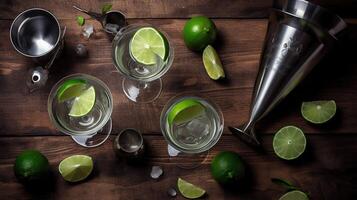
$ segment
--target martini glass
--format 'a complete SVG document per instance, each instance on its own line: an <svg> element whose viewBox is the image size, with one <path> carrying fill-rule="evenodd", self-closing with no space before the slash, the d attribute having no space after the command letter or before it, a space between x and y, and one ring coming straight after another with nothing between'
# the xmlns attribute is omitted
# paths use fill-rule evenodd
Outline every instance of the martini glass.
<svg viewBox="0 0 357 200"><path fill-rule="evenodd" d="M50 119L55 128L63 133L72 136L73 140L80 145L86 147L95 147L104 143L109 136L112 128L111 116L113 108L113 104L112 95L108 87L100 80L92 76L84 74L74 74L69 76L65 77L55 84L50 93L48 100L48 111ZM87 114L80 116L74 116L70 114L72 107L78 97L68 98L64 101L60 100L59 96L61 88L68 86L68 83L76 83L80 82L83 86L82 90L85 91L89 89L94 89L95 95L95 102L92 108Z"/></svg>
<svg viewBox="0 0 357 200"><path fill-rule="evenodd" d="M122 83L122 88L126 96L132 101L140 103L148 103L153 101L160 95L162 88L162 84L161 77L168 71L172 64L174 57L174 50L170 42L166 33L148 24L132 24L121 29L116 35L113 41L112 48L112 56L114 64L117 69L124 77ZM137 60L131 51L131 43L135 34L144 28L145 29L152 29L160 35L165 43L165 49L166 55L164 58L156 53L155 50L151 51L155 61L150 63L145 64ZM151 46L144 44L142 50L147 51L154 48Z"/></svg>
<svg viewBox="0 0 357 200"><path fill-rule="evenodd" d="M205 159L210 149L218 142L222 134L224 126L224 121L222 112L215 104L206 99L195 96L179 96L170 100L164 108L161 114L160 121L161 130L166 140L170 146L180 153L175 157L170 158L174 160L174 162L179 163L178 166L184 168L193 168L199 166ZM169 120L172 118L172 112L178 113L177 107L184 108L186 105L188 110L189 109L191 113L196 112L193 116L188 117L189 119L176 123ZM198 104L201 110L198 114L197 109L188 108L189 104L197 106ZM190 162L185 163L187 160ZM182 109L181 112L185 110Z"/></svg>

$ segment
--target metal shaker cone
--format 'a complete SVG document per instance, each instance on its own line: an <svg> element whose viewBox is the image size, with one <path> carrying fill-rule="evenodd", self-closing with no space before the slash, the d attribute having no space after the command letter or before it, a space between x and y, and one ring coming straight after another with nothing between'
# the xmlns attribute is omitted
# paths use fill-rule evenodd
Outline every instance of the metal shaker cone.
<svg viewBox="0 0 357 200"><path fill-rule="evenodd" d="M259 142L255 135L254 128L255 124L270 111L299 84L302 80L316 65L335 45L342 31L346 28L346 24L342 19L323 8L303 0L288 0L281 4L277 4L272 10L269 20L268 29L265 40L265 44L261 58L259 71L254 88L249 119L247 123L240 128L229 127L230 131L237 135L248 144L259 145Z"/></svg>

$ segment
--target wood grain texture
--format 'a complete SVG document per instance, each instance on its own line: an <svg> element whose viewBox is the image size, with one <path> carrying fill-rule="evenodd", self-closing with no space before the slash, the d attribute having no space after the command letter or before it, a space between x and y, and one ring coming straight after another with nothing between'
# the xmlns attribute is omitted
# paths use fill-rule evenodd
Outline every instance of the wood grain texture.
<svg viewBox="0 0 357 200"><path fill-rule="evenodd" d="M68 136L36 137L26 137L18 138L8 137L0 139L0 185L2 199L27 199L31 196L36 199L47 197L51 199L169 199L165 191L170 187L174 187L179 176L201 186L208 191L208 196L204 199L246 199L263 200L277 199L283 193L283 189L271 183L270 178L278 177L289 180L311 194L311 199L339 200L347 200L351 197L357 195L357 177L355 157L357 136L341 137L342 136L310 135L308 139L308 150L300 161L291 163L280 160L273 154L271 144L272 136L263 136L263 145L267 152L258 153L243 145L235 138L231 136L224 136L216 146L212 149L201 167L191 170L185 170L174 166L179 162L168 158L166 150L167 146L162 136L145 136L146 146L149 152L145 162L138 166L131 166L121 161L117 160L113 153L111 144L113 137L102 146L98 148L86 149L76 145ZM54 189L47 192L40 192L41 196L36 196L36 193L27 191L16 181L12 171L12 165L17 154L28 148L36 148L43 152L49 159L54 175ZM221 150L228 150L238 152L246 163L251 174L248 180L241 183L239 192L233 192L222 188L211 178L209 164L214 156ZM75 154L86 154L92 156L95 162L95 171L88 181L77 184L68 184L60 176L57 171L57 167L60 161L66 157ZM158 180L153 180L149 176L152 165L162 166L165 174ZM180 195L177 199L183 199ZM248 189L243 189L246 185Z"/></svg>
<svg viewBox="0 0 357 200"><path fill-rule="evenodd" d="M30 0L26 1L16 0L2 0L0 3L0 19L11 19L24 10L34 7L40 7L45 8L51 11L60 19L74 19L74 16L81 14L72 8L73 5L82 6L87 9L91 9L100 13L101 6L106 3L111 3L114 9L122 11L128 18L188 18L194 15L205 15L214 18L266 18L273 3L273 0L192 0L133 0L108 1L84 0L69 0L65 1L59 0ZM333 11L334 12L344 17L356 17L357 3L353 0L311 0L314 2Z"/></svg>
<svg viewBox="0 0 357 200"><path fill-rule="evenodd" d="M90 20L86 21L95 25L97 32L90 40L83 39L80 35L80 28L73 20L61 20L61 24L67 26L66 43L64 54L58 61L54 67L47 87L42 90L32 94L27 93L25 82L27 70L35 65L32 61L24 58L13 49L9 40L8 31L1 32L0 51L0 94L0 115L2 119L0 126L0 134L5 135L36 135L57 134L50 123L47 112L47 97L52 86L62 77L74 73L86 73L94 75L104 81L112 91L114 99L114 111L113 116L114 130L118 130L128 127L140 127L144 133L160 132L159 123L160 113L167 100L180 93L188 92L207 96L222 109L225 119L225 124L238 126L244 123L248 117L250 100L258 68L260 53L263 42L267 24L267 20L246 20L220 19L214 20L219 30L219 41L216 46L228 77L225 81L217 82L210 80L204 69L200 55L188 50L185 46L181 36L181 31L185 20L162 19L154 20L130 20L130 23L143 22L150 23L167 32L175 49L175 58L171 69L163 77L164 85L163 92L159 99L149 106L131 103L124 95L121 89L121 76L116 70L112 63L111 52L111 38L100 30L99 24ZM354 22L352 21L347 48L332 56L320 65L310 77L282 104L260 124L259 132L266 133L276 132L282 125L291 124L300 126L308 133L330 132L335 133L350 133L357 132L355 124L357 104L356 94L357 88L357 63L353 56L356 49L357 40L353 35L357 33ZM300 103L305 100L319 100L322 99L335 99L339 108L339 113L333 122L326 126L319 127L313 126L304 121L300 115ZM74 46L79 43L84 43L89 51L89 58L77 58L74 53ZM8 29L10 25L10 20L1 20L0 29Z"/></svg>

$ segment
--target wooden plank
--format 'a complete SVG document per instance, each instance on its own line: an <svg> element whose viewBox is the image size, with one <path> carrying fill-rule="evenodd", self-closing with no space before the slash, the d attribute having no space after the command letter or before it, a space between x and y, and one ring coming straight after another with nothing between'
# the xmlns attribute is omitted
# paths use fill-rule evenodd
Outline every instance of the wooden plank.
<svg viewBox="0 0 357 200"><path fill-rule="evenodd" d="M54 13L59 19L73 19L80 14L71 7L74 5L81 6L84 8L91 9L95 11L100 11L101 7L104 3L109 3L113 4L113 9L121 10L128 18L187 18L193 15L205 15L214 18L266 18L272 5L273 0L252 0L248 1L244 0L192 0L188 1L184 0L147 0L143 1L135 0L105 1L92 0L88 1L84 0L77 0L65 1L57 0L53 1L39 0L19 1L21 0L4 0L0 2L0 10L3 10L0 14L0 19L14 19L21 11L34 7L39 7L47 9ZM344 17L357 17L356 11L357 5L354 0L313 0L313 2L325 7L338 14Z"/></svg>
<svg viewBox="0 0 357 200"><path fill-rule="evenodd" d="M241 18L259 18L266 17L272 4L272 0L261 1L257 0L248 1L242 0L227 0L223 1L217 0L191 0L193 1L177 0L173 1L167 0L147 0L143 1L133 0L107 1L102 1L92 0L88 1L82 0L60 1L33 0L24 2L19 0L11 1L1 1L0 8L3 12L0 13L0 19L12 19L19 13L24 10L33 7L40 7L48 9L61 19L74 19L76 15L81 14L71 7L74 5L81 6L81 7L95 11L100 12L101 6L105 3L111 3L114 9L120 10L129 18L187 18L193 15L204 15L217 18L230 18L234 17Z"/></svg>
<svg viewBox="0 0 357 200"><path fill-rule="evenodd" d="M80 28L73 20L61 20L61 24L67 26L66 45L65 52L63 56L54 67L47 87L33 94L27 94L25 82L27 70L35 64L19 55L12 47L6 31L0 33L0 38L4 38L0 43L0 114L2 121L0 125L0 135L39 135L56 134L48 119L47 108L47 97L53 84L65 75L76 73L86 73L94 75L106 82L113 93L114 101L114 111L113 116L114 130L118 131L127 127L141 128L144 133L160 133L159 118L161 110L168 100L179 93L190 92L207 96L222 108L225 119L225 124L238 126L246 121L248 117L250 100L258 67L260 53L266 29L266 20L234 20L220 19L214 20L220 31L220 37L216 47L222 60L228 79L222 82L216 82L209 79L203 67L200 54L195 53L187 49L184 44L181 35L184 20L169 20L131 20L130 23L141 22L151 23L168 33L175 49L175 58L173 66L163 78L164 84L163 92L159 99L149 106L132 103L126 98L121 90L121 76L113 66L111 55L111 38L100 30L98 23L89 20L87 23L93 23L97 31L95 36L89 40L83 39L80 35ZM306 133L320 133L324 132L339 133L353 133L357 132L355 124L357 104L356 94L357 88L357 64L353 54L356 45L357 21L351 20L351 30L347 35L348 43L340 52L321 64L312 76L281 105L260 124L259 132L266 133L273 133L286 124L292 124L302 127ZM326 126L318 127L312 126L303 120L299 112L300 103L305 100L318 100L321 99L335 99L339 108L339 114L333 122ZM74 53L74 46L79 43L84 43L89 51L89 57L85 59L76 57ZM4 20L0 25L0 29L7 30L11 24L10 20Z"/></svg>
<svg viewBox="0 0 357 200"><path fill-rule="evenodd" d="M145 162L138 166L131 166L115 158L111 144L113 137L101 147L88 149L77 146L68 136L36 137L23 137L19 138L9 137L0 138L0 186L2 199L23 199L45 197L53 199L71 199L75 198L86 199L167 199L166 190L175 185L177 177L181 177L201 186L206 189L209 195L207 199L277 199L283 193L283 189L271 183L269 179L276 177L290 180L310 194L312 199L336 200L335 199L347 200L357 195L357 177L355 157L357 150L356 144L357 140L357 135L309 135L308 140L308 150L302 159L297 162L285 162L277 158L272 151L271 142L273 136L263 136L263 145L267 152L258 153L245 146L232 136L224 136L216 146L212 149L201 167L190 170L181 169L176 166L178 161L168 158L166 150L166 143L161 136L145 136L146 146L149 151ZM53 190L42 191L38 194L26 191L16 180L12 172L12 165L17 154L28 148L36 148L43 152L49 159L55 178ZM209 169L209 165L214 155L223 150L231 150L239 153L247 164L251 174L251 178L238 187L247 187L240 191L233 192L221 187L212 179ZM95 171L88 181L77 184L69 184L64 182L56 170L60 161L66 157L75 154L84 154L92 156L95 162ZM158 180L152 180L149 176L151 165L158 165L164 168L164 176Z"/></svg>

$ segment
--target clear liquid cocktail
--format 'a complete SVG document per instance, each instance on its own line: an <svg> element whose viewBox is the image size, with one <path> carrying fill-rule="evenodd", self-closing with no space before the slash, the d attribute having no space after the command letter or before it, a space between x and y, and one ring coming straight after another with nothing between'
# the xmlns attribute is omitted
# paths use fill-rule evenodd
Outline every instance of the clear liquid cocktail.
<svg viewBox="0 0 357 200"><path fill-rule="evenodd" d="M208 151L211 148L217 143L223 131L223 117L222 113L218 107L209 101L199 97L189 96L185 97L180 97L170 100L168 104L163 109L160 120L162 133L169 144L178 151L189 154L197 154Z"/></svg>
<svg viewBox="0 0 357 200"><path fill-rule="evenodd" d="M86 147L93 147L102 144L108 137L111 131L111 115L113 107L113 102L111 93L108 87L100 80L92 76L84 74L74 74L61 79L51 90L48 100L48 110L51 121L58 130L66 134L71 135L74 140L79 144Z"/></svg>
<svg viewBox="0 0 357 200"><path fill-rule="evenodd" d="M118 32L113 41L112 52L112 56L115 66L121 74L125 76L122 83L122 87L124 92L129 99L135 102L153 102L159 95L162 88L162 83L160 77L166 73L172 64L174 56L174 52L167 35L151 25L145 24L134 24L123 28Z"/></svg>

